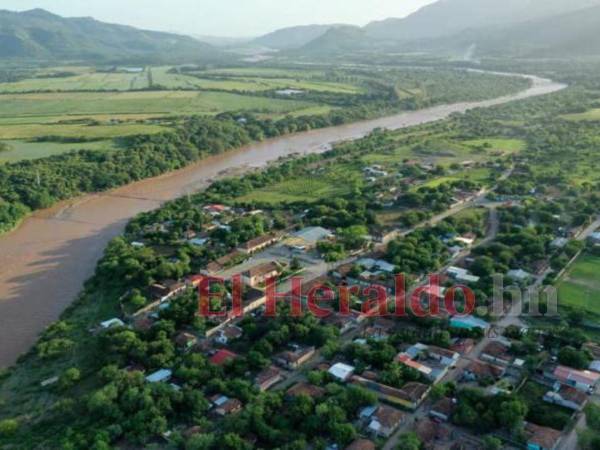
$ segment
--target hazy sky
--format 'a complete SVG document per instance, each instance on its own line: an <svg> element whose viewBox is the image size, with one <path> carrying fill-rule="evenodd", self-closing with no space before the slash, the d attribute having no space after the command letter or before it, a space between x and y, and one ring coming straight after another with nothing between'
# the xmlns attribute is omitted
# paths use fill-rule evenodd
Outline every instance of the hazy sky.
<svg viewBox="0 0 600 450"><path fill-rule="evenodd" d="M391 17L402 17L424 5L435 0L0 0L0 9L21 10L36 8L43 8L60 15L69 16L91 16L100 20L131 25L144 28L192 34L201 34L219 36L254 36L288 26L315 23L347 23L363 25L370 21Z"/></svg>

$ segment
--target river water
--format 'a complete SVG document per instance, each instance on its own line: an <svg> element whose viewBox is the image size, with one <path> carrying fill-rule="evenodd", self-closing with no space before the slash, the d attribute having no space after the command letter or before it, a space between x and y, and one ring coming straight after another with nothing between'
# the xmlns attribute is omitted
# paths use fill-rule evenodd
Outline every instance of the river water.
<svg viewBox="0 0 600 450"><path fill-rule="evenodd" d="M134 183L108 192L84 196L35 213L27 219L13 232L0 236L0 368L13 364L18 356L29 349L41 331L60 316L82 289L84 281L92 275L96 264L108 242L123 231L125 225L135 214L157 208L164 202L204 188L214 179L233 169L241 171L264 166L280 157L298 153L304 154L326 151L331 143L363 137L375 128L399 129L444 119L453 113L460 113L476 107L486 107L558 91L566 86L546 79L531 77L532 87L518 94L480 102L458 103L403 113L383 118L282 137L249 146L205 159L184 169L155 178Z"/></svg>

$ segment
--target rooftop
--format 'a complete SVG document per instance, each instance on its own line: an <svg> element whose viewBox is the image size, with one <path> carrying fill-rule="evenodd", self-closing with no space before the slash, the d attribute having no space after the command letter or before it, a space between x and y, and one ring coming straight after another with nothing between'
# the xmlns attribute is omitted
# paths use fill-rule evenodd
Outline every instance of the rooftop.
<svg viewBox="0 0 600 450"><path fill-rule="evenodd" d="M355 367L342 363L337 363L332 366L327 372L339 380L345 381L354 373Z"/></svg>
<svg viewBox="0 0 600 450"><path fill-rule="evenodd" d="M525 426L525 433L529 443L535 444L544 449L554 449L560 438L562 433L561 432L551 428L539 426L528 422Z"/></svg>
<svg viewBox="0 0 600 450"><path fill-rule="evenodd" d="M209 359L210 363L219 366L226 364L229 361L235 359L238 355L228 350L224 349L218 351Z"/></svg>

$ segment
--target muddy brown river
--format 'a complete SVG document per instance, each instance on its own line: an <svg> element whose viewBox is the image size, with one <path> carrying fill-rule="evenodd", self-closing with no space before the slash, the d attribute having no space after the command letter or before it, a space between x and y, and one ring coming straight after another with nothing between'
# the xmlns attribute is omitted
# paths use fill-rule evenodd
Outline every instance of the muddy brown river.
<svg viewBox="0 0 600 450"><path fill-rule="evenodd" d="M296 153L304 154L325 151L333 142L361 138L376 128L398 129L443 119L454 113L460 113L476 107L487 107L525 98L546 94L563 89L564 85L545 79L530 77L533 82L531 88L518 94L487 101L444 105L372 120L282 137L249 146L205 159L184 169L155 178L134 183L108 192L84 196L36 213L23 222L19 228L0 237L0 368L13 364L18 356L29 349L43 329L56 320L82 289L84 281L92 275L96 264L109 240L120 234L129 220L138 213L157 208L164 202L201 189L228 170L241 171L263 166L281 157Z"/></svg>

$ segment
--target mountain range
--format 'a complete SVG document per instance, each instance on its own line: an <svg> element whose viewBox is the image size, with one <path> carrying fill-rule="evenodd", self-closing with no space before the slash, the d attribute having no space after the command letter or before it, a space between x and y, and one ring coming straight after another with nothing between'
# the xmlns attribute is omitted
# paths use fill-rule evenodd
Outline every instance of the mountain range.
<svg viewBox="0 0 600 450"><path fill-rule="evenodd" d="M217 60L223 57L222 52L207 44L190 37L169 33L141 30L128 26L109 24L89 18L64 18L41 9L22 12L15 12L0 10L0 58L11 58L45 60L76 60L113 61L126 60L130 62L153 59L164 61L208 61Z"/></svg>
<svg viewBox="0 0 600 450"><path fill-rule="evenodd" d="M315 56L328 56L362 51L423 52L454 56L468 54L483 56L522 56L535 57L558 56L583 56L600 54L600 40L595 36L600 28L600 0L439 0L402 19L389 19L368 24L364 27L338 26L330 25L319 28L309 27L278 30L278 37L284 40L288 31L293 34L298 45L285 47L296 55ZM311 30L303 38L297 34L304 30ZM318 32L318 36L311 39Z"/></svg>
<svg viewBox="0 0 600 450"><path fill-rule="evenodd" d="M455 57L566 57L600 55L600 40L597 36L600 25L600 0L439 0L406 17L373 22L363 27L337 24L299 26L281 29L254 39L196 38L170 33L142 30L127 26L104 23L90 18L64 18L41 9L19 12L0 10L0 59L20 59L62 61L128 62L207 63L229 61L237 56L227 50L238 45L277 50L284 55L323 58L340 55L351 55L357 52L424 53Z"/></svg>

